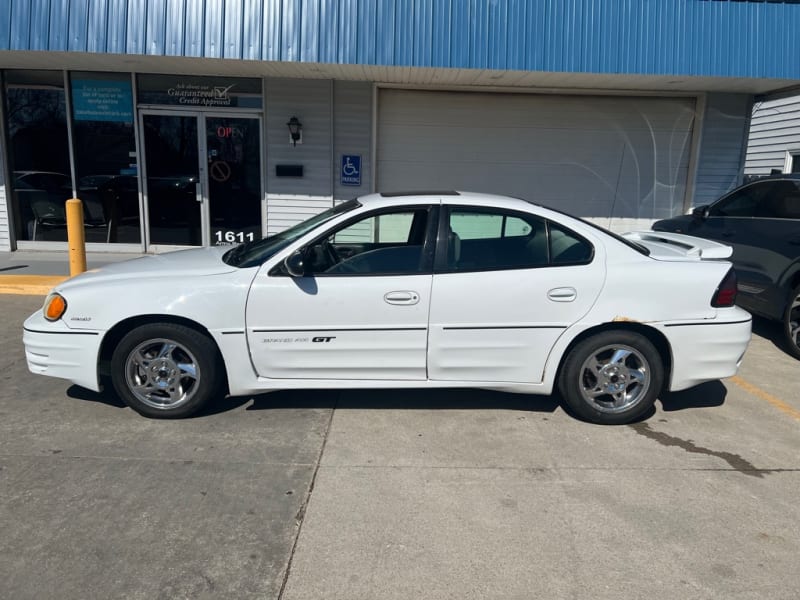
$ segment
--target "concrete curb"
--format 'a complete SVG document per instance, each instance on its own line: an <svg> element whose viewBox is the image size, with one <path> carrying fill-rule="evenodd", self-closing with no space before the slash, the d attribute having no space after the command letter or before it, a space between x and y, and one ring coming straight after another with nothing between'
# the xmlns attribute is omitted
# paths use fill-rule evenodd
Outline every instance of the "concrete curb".
<svg viewBox="0 0 800 600"><path fill-rule="evenodd" d="M0 278L0 294L33 295L47 295L53 287L69 278L68 276L48 275L2 275Z"/></svg>

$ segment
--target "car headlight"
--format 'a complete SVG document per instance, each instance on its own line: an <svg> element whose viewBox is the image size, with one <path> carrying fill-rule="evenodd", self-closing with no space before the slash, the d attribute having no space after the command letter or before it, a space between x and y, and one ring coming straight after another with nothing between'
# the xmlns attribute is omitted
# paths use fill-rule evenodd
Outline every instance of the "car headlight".
<svg viewBox="0 0 800 600"><path fill-rule="evenodd" d="M67 307L67 303L64 297L58 293L54 292L47 296L43 308L43 313L45 318L50 321L55 321L61 318L65 312Z"/></svg>

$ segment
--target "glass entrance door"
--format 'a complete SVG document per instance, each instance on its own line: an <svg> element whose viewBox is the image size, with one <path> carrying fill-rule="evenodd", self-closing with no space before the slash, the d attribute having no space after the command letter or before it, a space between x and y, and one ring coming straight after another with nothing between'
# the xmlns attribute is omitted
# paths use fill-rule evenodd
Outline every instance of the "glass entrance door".
<svg viewBox="0 0 800 600"><path fill-rule="evenodd" d="M149 241L151 245L169 245L190 246L203 244L202 227L203 194L200 174L198 124L198 115L142 114L145 152L145 191L147 200Z"/></svg>
<svg viewBox="0 0 800 600"><path fill-rule="evenodd" d="M219 245L230 244L261 239L261 201L260 119L251 117L204 116L205 124L209 209L209 245Z"/></svg>
<svg viewBox="0 0 800 600"><path fill-rule="evenodd" d="M147 207L148 244L157 250L161 247L213 245L226 245L259 239L262 231L260 121L257 117L159 111L142 111L141 124L145 158L144 188Z"/></svg>

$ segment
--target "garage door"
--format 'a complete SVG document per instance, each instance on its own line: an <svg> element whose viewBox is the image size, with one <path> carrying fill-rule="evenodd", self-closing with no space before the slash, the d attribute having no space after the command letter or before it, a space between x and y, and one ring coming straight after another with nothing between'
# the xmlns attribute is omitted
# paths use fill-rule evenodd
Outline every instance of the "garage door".
<svg viewBox="0 0 800 600"><path fill-rule="evenodd" d="M378 119L377 190L389 191L453 189L500 193L520 197L589 218L655 219L670 216L682 210L687 178L694 110L694 98L641 98L414 91L380 90Z"/></svg>

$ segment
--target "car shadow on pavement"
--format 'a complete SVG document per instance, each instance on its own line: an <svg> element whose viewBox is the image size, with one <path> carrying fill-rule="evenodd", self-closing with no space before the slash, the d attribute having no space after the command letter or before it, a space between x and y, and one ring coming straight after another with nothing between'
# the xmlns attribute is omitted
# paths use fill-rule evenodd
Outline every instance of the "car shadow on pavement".
<svg viewBox="0 0 800 600"><path fill-rule="evenodd" d="M250 403L245 410L314 409L401 409L416 410L425 409L458 410L493 409L553 413L560 407L572 417L578 418L565 404L558 393L549 396L522 394L466 388L431 389L352 389L346 390L324 389L284 390L254 395L225 397L212 401L194 417L206 417L231 411ZM664 392L660 398L662 409L667 412L698 408L718 407L724 404L727 391L721 381L714 381L680 392ZM67 396L77 400L99 403L118 408L127 407L108 386L101 392L94 392L74 385L67 388ZM639 418L636 422L649 420L656 412L654 407Z"/></svg>
<svg viewBox="0 0 800 600"><path fill-rule="evenodd" d="M543 412L553 413L560 404L555 396L538 396L477 389L435 389L434 390L416 389L362 389L340 390L288 390L256 395L251 397L253 402L246 410L269 410L291 408L362 409L442 409L447 410L496 409Z"/></svg>
<svg viewBox="0 0 800 600"><path fill-rule="evenodd" d="M95 392L76 385L73 385L68 388L66 393L69 398L103 404L118 408L124 408L127 406L116 395L114 392L107 388L100 392Z"/></svg>
<svg viewBox="0 0 800 600"><path fill-rule="evenodd" d="M723 405L728 391L721 381L717 380L701 384L690 389L677 392L663 392L658 399L664 412L672 412L693 409L719 407ZM578 420L586 422L581 416L574 413L566 403L561 400L557 392L551 398L559 404L568 415ZM654 405L647 411L627 424L646 422L658 413Z"/></svg>
<svg viewBox="0 0 800 600"><path fill-rule="evenodd" d="M67 396L73 399L102 404L116 408L124 409L128 406L118 397L111 387L105 386L103 392L96 392L74 385L67 389ZM210 416L231 411L249 402L250 397L225 397L211 402L193 417L199 417Z"/></svg>
<svg viewBox="0 0 800 600"><path fill-rule="evenodd" d="M441 389L433 390L411 389L354 389L346 390L324 389L301 390L284 390L254 395L224 397L212 401L194 417L210 416L230 411L252 402L245 410L310 409L439 409L463 410L489 408L526 411L555 412L561 401L555 396L539 396L473 389ZM103 392L96 392L74 385L67 388L67 396L73 399L103 404L117 408L126 408L125 403L121 401L111 387L105 386Z"/></svg>
<svg viewBox="0 0 800 600"><path fill-rule="evenodd" d="M783 353L789 355L786 350L786 343L783 337L783 324L779 322L760 317L753 315L752 330L753 334L769 341L778 349Z"/></svg>
<svg viewBox="0 0 800 600"><path fill-rule="evenodd" d="M665 392L661 394L660 399L662 409L666 412L671 412L696 408L709 408L723 406L727 393L727 389L721 381L717 380L698 385L689 389L676 392Z"/></svg>

